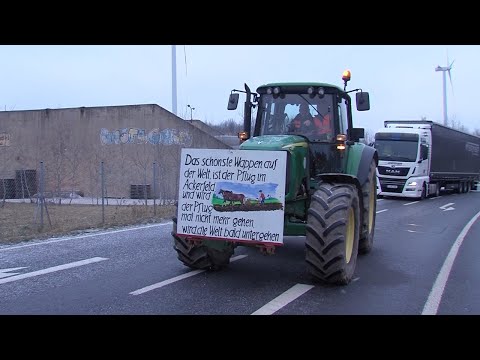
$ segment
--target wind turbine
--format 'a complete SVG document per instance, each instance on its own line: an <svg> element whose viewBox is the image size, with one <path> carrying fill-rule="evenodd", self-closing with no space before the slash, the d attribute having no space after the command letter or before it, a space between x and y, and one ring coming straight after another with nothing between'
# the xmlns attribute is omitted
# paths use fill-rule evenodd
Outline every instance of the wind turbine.
<svg viewBox="0 0 480 360"><path fill-rule="evenodd" d="M451 64L445 67L437 66L434 71L442 71L443 75L443 105L444 121L444 125L446 126L448 125L447 112L447 100L446 81L446 74L444 73L448 72L449 77L451 86L452 86L452 93L453 91L453 85L452 83L450 70L452 69L453 64L455 60L454 59ZM448 63L448 52L447 54L447 65Z"/></svg>

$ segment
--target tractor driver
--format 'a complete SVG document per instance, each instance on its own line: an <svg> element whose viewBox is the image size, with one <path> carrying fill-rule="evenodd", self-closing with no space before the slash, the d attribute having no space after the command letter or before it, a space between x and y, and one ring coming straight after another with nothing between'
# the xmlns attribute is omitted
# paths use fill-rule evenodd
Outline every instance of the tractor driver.
<svg viewBox="0 0 480 360"><path fill-rule="evenodd" d="M312 116L309 110L309 105L306 103L301 103L299 109L299 113L293 120L290 125L290 131L292 132L301 133L308 136L324 140L331 140L332 136L332 130L330 118L330 114L323 115L319 113L313 117Z"/></svg>
<svg viewBox="0 0 480 360"><path fill-rule="evenodd" d="M313 118L309 110L309 105L306 103L301 103L299 107L299 113L295 117L290 124L289 128L290 132L301 133L310 132L313 127Z"/></svg>

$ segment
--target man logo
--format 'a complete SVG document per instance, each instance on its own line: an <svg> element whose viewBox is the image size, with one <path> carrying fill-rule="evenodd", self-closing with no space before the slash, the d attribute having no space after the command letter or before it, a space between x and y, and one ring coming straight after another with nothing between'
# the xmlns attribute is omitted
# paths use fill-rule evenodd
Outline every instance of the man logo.
<svg viewBox="0 0 480 360"><path fill-rule="evenodd" d="M400 174L400 170L396 169L387 169L384 171L388 174L396 175Z"/></svg>

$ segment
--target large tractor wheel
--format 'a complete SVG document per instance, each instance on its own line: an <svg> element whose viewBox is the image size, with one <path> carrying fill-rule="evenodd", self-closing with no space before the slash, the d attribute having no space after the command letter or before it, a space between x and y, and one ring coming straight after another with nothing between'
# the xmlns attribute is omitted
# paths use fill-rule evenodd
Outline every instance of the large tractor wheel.
<svg viewBox="0 0 480 360"><path fill-rule="evenodd" d="M171 233L174 239L174 248L177 252L178 259L185 265L193 269L212 270L219 270L230 264L230 259L234 252L234 243L212 240L212 246L206 246L205 243L209 241L205 241L200 245L195 245L188 243L184 237L177 234L177 218L173 217L173 230Z"/></svg>
<svg viewBox="0 0 480 360"><path fill-rule="evenodd" d="M358 251L360 230L360 213L358 193L354 186L347 184L337 184L323 183L312 197L307 219L306 234L306 260L309 272L316 279L326 283L344 285L348 284L351 280L355 270Z"/></svg>
<svg viewBox="0 0 480 360"><path fill-rule="evenodd" d="M363 218L359 243L359 254L365 254L370 252L373 246L376 214L377 195L376 186L376 167L375 162L371 162L369 172L366 183L362 186L363 200L363 210L362 208Z"/></svg>

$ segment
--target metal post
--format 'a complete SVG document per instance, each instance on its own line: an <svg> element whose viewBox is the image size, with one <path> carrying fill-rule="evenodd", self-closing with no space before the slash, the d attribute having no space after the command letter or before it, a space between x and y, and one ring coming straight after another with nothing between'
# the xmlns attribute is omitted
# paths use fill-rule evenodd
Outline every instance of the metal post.
<svg viewBox="0 0 480 360"><path fill-rule="evenodd" d="M144 190L145 206L145 210L146 216L148 213L148 203L147 188L147 166L145 167L144 178L144 184L143 188Z"/></svg>
<svg viewBox="0 0 480 360"><path fill-rule="evenodd" d="M43 215L44 201L44 164L42 160L40 163L40 205L41 209L40 214L40 222L42 229L44 225Z"/></svg>
<svg viewBox="0 0 480 360"><path fill-rule="evenodd" d="M105 186L104 181L104 163L105 162L101 161L101 187L102 205L102 223L103 225L105 221L104 200L104 190Z"/></svg>
<svg viewBox="0 0 480 360"><path fill-rule="evenodd" d="M153 200L154 212L154 216L156 216L156 164L157 163L153 162Z"/></svg>

